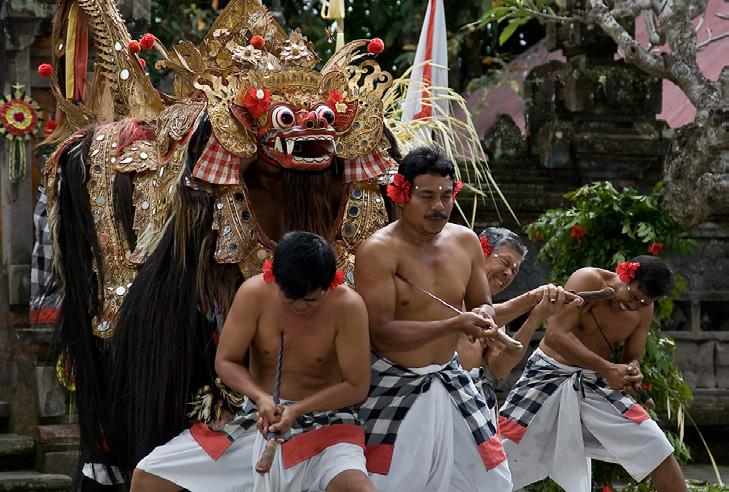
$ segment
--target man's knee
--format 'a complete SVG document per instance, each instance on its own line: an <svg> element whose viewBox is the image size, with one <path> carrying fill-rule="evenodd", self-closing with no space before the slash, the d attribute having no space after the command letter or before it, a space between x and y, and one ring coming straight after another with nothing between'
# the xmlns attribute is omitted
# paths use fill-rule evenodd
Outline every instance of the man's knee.
<svg viewBox="0 0 729 492"><path fill-rule="evenodd" d="M367 475L361 471L357 470L347 470L336 475L329 483L326 488L326 492L377 492Z"/></svg>

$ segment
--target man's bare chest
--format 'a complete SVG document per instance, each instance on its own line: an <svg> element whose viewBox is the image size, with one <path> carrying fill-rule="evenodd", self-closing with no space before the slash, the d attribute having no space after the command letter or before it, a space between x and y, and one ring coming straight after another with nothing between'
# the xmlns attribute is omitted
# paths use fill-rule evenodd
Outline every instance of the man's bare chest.
<svg viewBox="0 0 729 492"><path fill-rule="evenodd" d="M609 303L600 303L592 306L589 306L584 310L579 319L578 326L580 332L591 339L607 345L611 350L629 337L636 329L639 324L639 317L636 312L619 310Z"/></svg>

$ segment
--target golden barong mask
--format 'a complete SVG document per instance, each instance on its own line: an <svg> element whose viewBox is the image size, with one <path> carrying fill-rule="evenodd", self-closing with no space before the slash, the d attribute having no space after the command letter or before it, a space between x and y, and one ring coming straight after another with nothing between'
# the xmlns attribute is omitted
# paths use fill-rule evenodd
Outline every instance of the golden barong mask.
<svg viewBox="0 0 729 492"><path fill-rule="evenodd" d="M319 72L315 68L319 61L312 44L297 29L288 37L264 7L254 0L240 0L230 4L213 25L206 39L198 47L188 42L177 45L169 54L169 59L158 64L176 70L179 76L176 88L180 97L190 96L196 89L205 93L212 127L216 138L227 151L244 159L261 158L275 166L302 171L319 171L330 166L334 157L353 159L365 156L381 146L383 127L382 96L392 83L392 76L381 69L366 50L367 40L353 41L333 55Z"/></svg>

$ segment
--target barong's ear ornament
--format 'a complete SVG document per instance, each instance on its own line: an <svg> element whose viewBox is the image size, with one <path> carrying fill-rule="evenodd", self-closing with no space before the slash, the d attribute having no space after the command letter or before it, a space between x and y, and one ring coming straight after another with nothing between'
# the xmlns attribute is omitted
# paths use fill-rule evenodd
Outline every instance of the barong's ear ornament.
<svg viewBox="0 0 729 492"><path fill-rule="evenodd" d="M640 262L635 262L625 261L617 265L616 270L615 270L619 277L621 281L627 284L631 282L635 277L637 269L640 267Z"/></svg>

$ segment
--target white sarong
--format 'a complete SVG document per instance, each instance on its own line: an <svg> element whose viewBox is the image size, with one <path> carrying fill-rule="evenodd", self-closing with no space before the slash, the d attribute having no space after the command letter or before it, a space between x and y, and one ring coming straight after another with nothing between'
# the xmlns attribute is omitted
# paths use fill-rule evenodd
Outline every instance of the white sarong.
<svg viewBox="0 0 729 492"><path fill-rule="evenodd" d="M592 491L587 457L619 464L637 481L641 481L674 452L672 447L656 423L646 415L639 417L640 408L636 403L622 414L614 403L590 387L595 383L604 384L604 379L596 372L558 363L538 349L530 359L524 372L549 371L564 378L538 409L524 429L519 429L509 417L514 417L517 412L511 405L508 415L504 412L512 401L520 401L523 408L527 408L528 398L520 399L524 394L514 397L522 389L528 388L530 379L522 375L502 408L500 425L503 445L506 450L515 490L549 476L567 492L587 492Z"/></svg>
<svg viewBox="0 0 729 492"><path fill-rule="evenodd" d="M379 492L407 492L411 491L426 492L473 492L482 490L510 492L512 488L509 470L506 460L489 469L485 467L469 428L460 412L455 406L449 392L438 378L434 378L429 389L418 396L399 427L388 474L370 473L370 478ZM433 365L422 368L408 369L418 374L428 374L442 370L446 365Z"/></svg>
<svg viewBox="0 0 729 492"><path fill-rule="evenodd" d="M324 491L330 481L343 471L358 470L367 473L364 453L361 446L345 442L329 446L314 456L289 468L284 467L281 450L277 450L276 456L270 471L264 475L255 472L255 465L267 443L260 432L254 427L237 438L217 460L213 460L191 435L189 430L184 431L165 445L157 447L136 466L140 469L163 478L193 492L281 492Z"/></svg>

